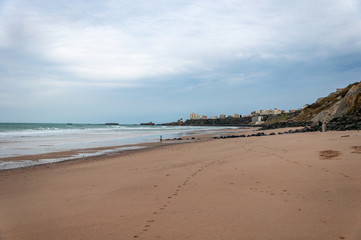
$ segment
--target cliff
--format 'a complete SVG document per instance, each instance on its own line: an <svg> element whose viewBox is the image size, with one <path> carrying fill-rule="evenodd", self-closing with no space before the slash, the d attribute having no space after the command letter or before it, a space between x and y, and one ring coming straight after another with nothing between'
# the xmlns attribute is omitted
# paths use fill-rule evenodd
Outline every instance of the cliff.
<svg viewBox="0 0 361 240"><path fill-rule="evenodd" d="M286 127L303 126L312 125L311 130L316 131L320 130L321 122L327 122L327 130L361 130L361 82L357 82L352 84L351 84L345 88L331 93L326 97L321 97L314 103L306 107L301 111L294 114L289 114L271 117L267 119L262 129L272 129Z"/></svg>
<svg viewBox="0 0 361 240"><path fill-rule="evenodd" d="M356 116L360 113L361 105L361 82L356 82L339 91L330 93L327 97L320 98L314 103L310 105L303 109L299 115L289 120L292 121L310 121L314 123L323 122L329 122L336 118L341 118L347 116Z"/></svg>

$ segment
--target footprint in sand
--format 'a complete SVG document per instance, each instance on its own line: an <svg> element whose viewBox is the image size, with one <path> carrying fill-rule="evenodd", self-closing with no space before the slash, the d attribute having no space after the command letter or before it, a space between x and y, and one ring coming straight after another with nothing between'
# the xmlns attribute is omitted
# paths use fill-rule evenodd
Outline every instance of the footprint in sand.
<svg viewBox="0 0 361 240"><path fill-rule="evenodd" d="M361 146L352 146L354 147L350 147L355 151L351 152L354 153L361 154Z"/></svg>

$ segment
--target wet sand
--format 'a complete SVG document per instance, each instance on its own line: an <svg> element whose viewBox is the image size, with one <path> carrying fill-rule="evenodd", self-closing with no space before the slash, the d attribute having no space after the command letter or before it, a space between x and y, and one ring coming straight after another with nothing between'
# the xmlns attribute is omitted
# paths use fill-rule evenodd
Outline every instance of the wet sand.
<svg viewBox="0 0 361 240"><path fill-rule="evenodd" d="M88 159L0 172L0 239L184 239L350 239L361 239L361 132L349 131L345 132L307 133L246 138L218 139L171 145Z"/></svg>

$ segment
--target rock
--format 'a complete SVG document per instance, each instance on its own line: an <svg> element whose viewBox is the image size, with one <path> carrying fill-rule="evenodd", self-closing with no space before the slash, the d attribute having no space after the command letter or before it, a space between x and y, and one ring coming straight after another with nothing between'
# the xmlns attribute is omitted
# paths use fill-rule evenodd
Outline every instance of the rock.
<svg viewBox="0 0 361 240"><path fill-rule="evenodd" d="M336 112L333 117L338 117L346 115L349 112L350 108L354 107L355 101L356 103L357 98L359 98L361 94L361 83L358 84L353 86L352 86L347 93L341 100L338 108Z"/></svg>
<svg viewBox="0 0 361 240"><path fill-rule="evenodd" d="M149 123L142 123L139 125L150 125L151 126L156 125L152 122L147 122Z"/></svg>

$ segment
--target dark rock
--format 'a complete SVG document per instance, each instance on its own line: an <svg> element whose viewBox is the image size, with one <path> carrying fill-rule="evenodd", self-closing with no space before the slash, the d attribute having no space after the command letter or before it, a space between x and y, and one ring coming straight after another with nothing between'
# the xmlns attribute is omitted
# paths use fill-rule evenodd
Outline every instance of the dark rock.
<svg viewBox="0 0 361 240"><path fill-rule="evenodd" d="M147 122L149 123L142 123L139 125L148 125L152 126L156 125L152 122Z"/></svg>

